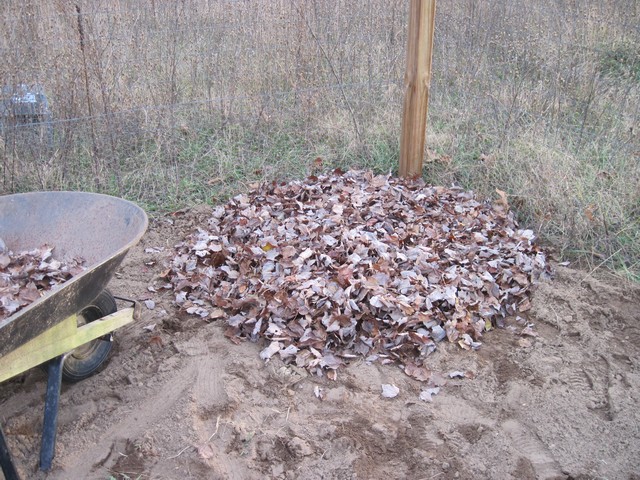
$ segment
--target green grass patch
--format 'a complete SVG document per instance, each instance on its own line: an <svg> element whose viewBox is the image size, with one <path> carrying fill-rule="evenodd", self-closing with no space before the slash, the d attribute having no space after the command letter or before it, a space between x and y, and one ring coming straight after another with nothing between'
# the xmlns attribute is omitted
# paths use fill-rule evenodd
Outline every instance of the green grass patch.
<svg viewBox="0 0 640 480"><path fill-rule="evenodd" d="M602 46L599 62L599 71L603 74L614 78L629 79L640 83L640 46L629 42L624 42L607 48Z"/></svg>

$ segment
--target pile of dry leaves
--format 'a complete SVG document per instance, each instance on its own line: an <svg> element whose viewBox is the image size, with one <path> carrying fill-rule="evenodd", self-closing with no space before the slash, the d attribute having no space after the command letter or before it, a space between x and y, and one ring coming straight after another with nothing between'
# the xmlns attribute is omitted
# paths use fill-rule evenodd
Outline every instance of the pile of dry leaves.
<svg viewBox="0 0 640 480"><path fill-rule="evenodd" d="M20 252L15 254L5 247L4 243L0 238L0 320L7 318L38 299L48 291L61 284L83 271L82 260L74 260L70 262L61 262L52 258L53 247L45 245L33 250Z"/></svg>
<svg viewBox="0 0 640 480"><path fill-rule="evenodd" d="M176 254L166 275L176 293L176 303L187 312L209 319L226 318L228 338L270 339L270 343L260 354L265 360L274 355L321 375L324 369L334 379L337 370L347 359L361 356L386 362L401 361L407 373L420 379L423 359L445 338L465 349L478 349L482 334L506 316L530 308L529 293L535 280L547 269L544 255L535 244L533 231L519 229L505 204L481 203L470 193L458 188L434 187L361 171L340 172L285 184L269 184L237 197L214 210L208 226L204 226L176 246Z"/></svg>

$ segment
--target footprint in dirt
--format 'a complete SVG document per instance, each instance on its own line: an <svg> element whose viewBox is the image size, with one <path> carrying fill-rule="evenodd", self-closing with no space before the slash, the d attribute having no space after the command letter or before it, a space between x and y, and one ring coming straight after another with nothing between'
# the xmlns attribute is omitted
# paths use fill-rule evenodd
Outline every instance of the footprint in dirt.
<svg viewBox="0 0 640 480"><path fill-rule="evenodd" d="M567 478L562 473L560 467L549 450L534 434L516 420L510 419L502 423L502 428L511 440L513 447L521 458L520 459L516 468L517 471L513 473L514 478L529 478L554 479ZM533 470L534 476L527 475L526 472Z"/></svg>
<svg viewBox="0 0 640 480"><path fill-rule="evenodd" d="M610 386L610 369L609 362L602 356L598 356L593 361L585 363L582 368L574 370L568 373L565 380L571 391L577 394L584 399L588 409L599 417L607 421L612 421L615 415L611 405L609 392Z"/></svg>

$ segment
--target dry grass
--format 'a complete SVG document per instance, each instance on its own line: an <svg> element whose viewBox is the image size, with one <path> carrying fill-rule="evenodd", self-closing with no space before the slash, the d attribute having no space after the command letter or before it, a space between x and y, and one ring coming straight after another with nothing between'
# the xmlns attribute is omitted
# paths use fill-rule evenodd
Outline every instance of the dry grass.
<svg viewBox="0 0 640 480"><path fill-rule="evenodd" d="M405 45L407 0L246 0L186 0L178 2L115 0L109 2L5 0L0 7L0 84L41 83L51 100L54 116L52 143L37 128L6 128L0 149L2 193L38 189L79 189L104 191L137 200L150 209L166 210L201 201L218 201L258 180L307 175L316 157L322 157L326 166L363 166L381 170L394 169L397 163ZM596 1L450 0L439 1L428 141L430 152L424 175L432 182L461 184L490 197L497 188L506 191L522 222L536 227L563 254L577 255L596 266L604 263L637 279L640 271L640 142L638 138L640 99L640 6L633 0Z"/></svg>

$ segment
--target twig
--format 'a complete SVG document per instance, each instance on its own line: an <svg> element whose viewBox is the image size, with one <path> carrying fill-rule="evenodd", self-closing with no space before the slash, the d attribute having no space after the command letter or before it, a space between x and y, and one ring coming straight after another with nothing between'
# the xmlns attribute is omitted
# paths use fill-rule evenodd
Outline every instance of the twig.
<svg viewBox="0 0 640 480"><path fill-rule="evenodd" d="M190 448L197 448L192 445L188 445L181 450L175 455L167 458L167 460L174 459L178 457L183 453ZM217 433L219 428L220 422L220 416L218 416L216 422L216 426L215 430L210 436L204 444L208 443Z"/></svg>
<svg viewBox="0 0 640 480"><path fill-rule="evenodd" d="M354 127L355 133L359 141L362 142L362 138L355 113L347 97L339 77L336 72L332 62L326 50L320 41L303 12L301 8L296 6L298 13L303 19L308 30L326 61L333 76L338 83L338 87L345 103L350 113Z"/></svg>
<svg viewBox="0 0 640 480"><path fill-rule="evenodd" d="M208 441L204 443L208 443L217 433L219 428L220 420L220 418L222 417L218 416L216 421L216 425L215 430L207 440Z"/></svg>
<svg viewBox="0 0 640 480"><path fill-rule="evenodd" d="M85 33L81 8L78 3L75 5L77 16L77 26L79 37L79 43L82 56L84 83L89 117L93 119L93 107L91 99L91 96L87 57L85 42ZM99 174L100 174L100 163L98 156L97 134L96 133L95 123L92 119L90 123L91 127L90 131L91 135L93 148L92 157L94 165L94 180L96 188L100 191L101 185Z"/></svg>
<svg viewBox="0 0 640 480"><path fill-rule="evenodd" d="M174 459L178 457L183 453L190 448L194 448L193 447L192 445L188 445L181 450L175 455L167 458L167 460Z"/></svg>
<svg viewBox="0 0 640 480"><path fill-rule="evenodd" d="M326 453L330 450L331 450L331 447L330 447L326 449L325 449L322 454L320 458L320 460L323 460L325 456Z"/></svg>

